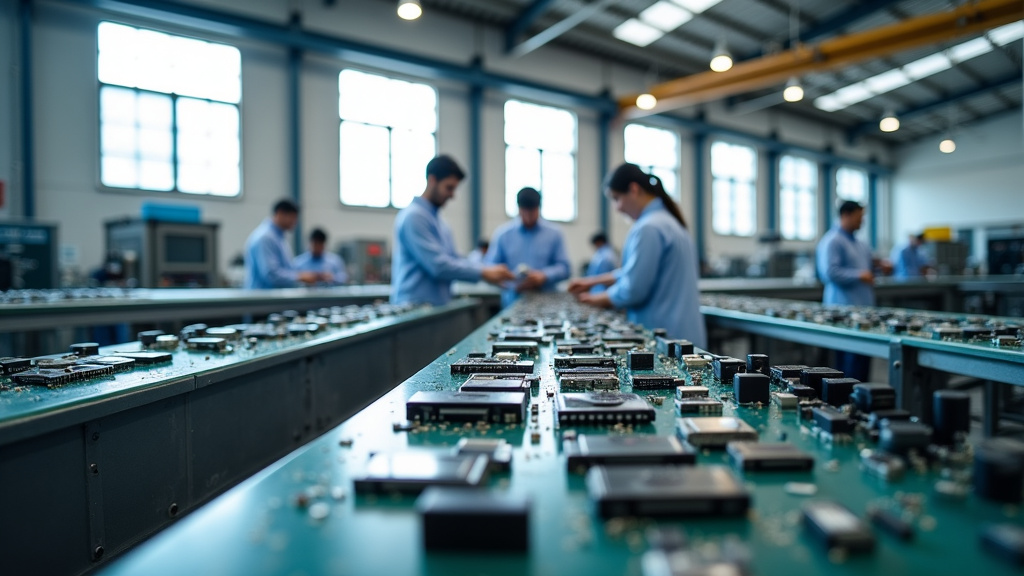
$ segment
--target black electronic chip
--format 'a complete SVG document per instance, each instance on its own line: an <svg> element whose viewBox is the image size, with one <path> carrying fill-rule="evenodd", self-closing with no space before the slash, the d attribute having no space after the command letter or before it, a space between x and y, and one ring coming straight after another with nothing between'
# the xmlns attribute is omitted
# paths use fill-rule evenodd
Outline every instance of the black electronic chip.
<svg viewBox="0 0 1024 576"><path fill-rule="evenodd" d="M673 376L657 374L631 374L630 379L633 390L666 390L676 387L676 380Z"/></svg>
<svg viewBox="0 0 1024 576"><path fill-rule="evenodd" d="M695 415L706 416L721 415L723 412L724 404L718 400L706 397L685 397L675 401L677 412L681 415Z"/></svg>
<svg viewBox="0 0 1024 576"><path fill-rule="evenodd" d="M556 370L568 368L595 367L615 367L616 363L614 358L608 356L592 355L554 355L554 366Z"/></svg>
<svg viewBox="0 0 1024 576"><path fill-rule="evenodd" d="M532 374L534 369L534 361L520 361L502 360L490 358L467 358L450 364L451 374L496 373L511 373Z"/></svg>
<svg viewBox="0 0 1024 576"><path fill-rule="evenodd" d="M758 434L756 430L744 421L735 417L684 417L677 419L676 426L677 434L693 446L719 448L726 446L729 442L745 440L758 441Z"/></svg>
<svg viewBox="0 0 1024 576"><path fill-rule="evenodd" d="M872 550L875 545L875 537L864 522L845 507L835 502L824 500L817 500L806 503L803 508L804 525L811 534L828 550L839 548L849 552L864 552Z"/></svg>
<svg viewBox="0 0 1024 576"><path fill-rule="evenodd" d="M396 492L418 493L430 486L450 486L473 487L479 486L487 477L488 469L488 457L480 454L462 456L421 450L392 453L379 453L372 456L368 462L364 475L354 478L354 487L357 492Z"/></svg>
<svg viewBox="0 0 1024 576"><path fill-rule="evenodd" d="M743 373L747 370L745 361L736 358L728 357L716 357L713 361L713 368L715 377L724 385L727 385L733 381L733 376L738 373Z"/></svg>
<svg viewBox="0 0 1024 576"><path fill-rule="evenodd" d="M504 439L478 438L461 438L452 452L460 456L482 454L488 457L490 462L490 468L495 471L506 472L511 470L512 454L512 445Z"/></svg>
<svg viewBox="0 0 1024 576"><path fill-rule="evenodd" d="M134 359L118 356L90 356L82 358L79 364L91 364L105 366L109 366L116 371L127 371L132 369L136 362Z"/></svg>
<svg viewBox="0 0 1024 576"><path fill-rule="evenodd" d="M523 392L472 392L450 391L417 391L406 403L406 419L423 422L442 421L476 422L480 421L507 424L521 423L525 418L529 395Z"/></svg>
<svg viewBox="0 0 1024 576"><path fill-rule="evenodd" d="M425 490L417 500L416 507L422 519L422 528L425 549L431 550L514 551L526 552L529 546L529 517L530 501L526 496L512 493L503 493L467 488L432 487Z"/></svg>
<svg viewBox="0 0 1024 576"><path fill-rule="evenodd" d="M164 363L172 361L173 357L172 353L168 352L146 351L136 351L132 352L115 352L113 354L119 357L129 358L134 360L139 364L147 365Z"/></svg>
<svg viewBox="0 0 1024 576"><path fill-rule="evenodd" d="M189 350L200 351L206 351L223 352L227 350L228 344L226 339L217 337L193 337L186 340L186 345Z"/></svg>
<svg viewBox="0 0 1024 576"><path fill-rule="evenodd" d="M813 468L814 460L813 456L788 443L765 443L745 441L736 441L727 443L727 451L734 466L741 470L754 471L806 471Z"/></svg>
<svg viewBox="0 0 1024 576"><path fill-rule="evenodd" d="M812 414L816 425L823 431L833 435L844 434L851 434L853 431L853 423L850 418L846 414L828 406L812 407Z"/></svg>
<svg viewBox="0 0 1024 576"><path fill-rule="evenodd" d="M529 392L531 385L531 381L521 374L472 374L460 388L459 390L463 392Z"/></svg>
<svg viewBox="0 0 1024 576"><path fill-rule="evenodd" d="M654 370L655 354L652 352L641 350L631 350L627 352L627 365L630 370Z"/></svg>
<svg viewBox="0 0 1024 576"><path fill-rule="evenodd" d="M620 386L619 378L613 373L594 373L592 374L562 374L559 378L560 385L562 390L618 390Z"/></svg>
<svg viewBox="0 0 1024 576"><path fill-rule="evenodd" d="M607 466L597 465L588 470L586 481L589 496L596 504L601 517L606 518L627 516L634 517L666 516L671 517L700 516L738 516L747 513L751 498L746 489L726 467L717 465L696 467L688 466L645 466L637 465Z"/></svg>
<svg viewBox="0 0 1024 576"><path fill-rule="evenodd" d="M561 393L557 395L555 407L559 424L587 424L598 425L622 423L627 424L644 424L654 421L656 412L640 396L630 393L608 392L591 392L589 393Z"/></svg>
<svg viewBox="0 0 1024 576"><path fill-rule="evenodd" d="M514 341L508 340L496 342L492 345L492 356L499 353L508 352L529 356L536 356L539 352L538 342L532 341Z"/></svg>
<svg viewBox="0 0 1024 576"><path fill-rule="evenodd" d="M0 373L7 376L28 370L32 367L32 363L31 359L26 358L8 357L0 358Z"/></svg>
<svg viewBox="0 0 1024 576"><path fill-rule="evenodd" d="M569 470L573 471L596 465L619 464L691 464L696 462L696 454L686 449L678 439L672 436L634 435L613 436L579 434L575 440L567 439L563 442L563 450L566 455Z"/></svg>

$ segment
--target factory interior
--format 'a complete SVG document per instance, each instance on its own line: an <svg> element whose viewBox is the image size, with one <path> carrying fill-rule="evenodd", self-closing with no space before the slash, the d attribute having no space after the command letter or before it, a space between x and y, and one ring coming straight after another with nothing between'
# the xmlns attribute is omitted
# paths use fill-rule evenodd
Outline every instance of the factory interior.
<svg viewBox="0 0 1024 576"><path fill-rule="evenodd" d="M4 575L714 575L1021 574L1024 553L1024 0L5 0L0 3L0 519Z"/></svg>

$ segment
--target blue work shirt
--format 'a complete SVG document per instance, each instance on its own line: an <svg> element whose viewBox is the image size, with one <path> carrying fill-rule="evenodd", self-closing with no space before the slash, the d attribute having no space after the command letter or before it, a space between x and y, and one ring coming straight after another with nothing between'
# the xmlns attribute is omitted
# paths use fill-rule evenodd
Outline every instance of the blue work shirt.
<svg viewBox="0 0 1024 576"><path fill-rule="evenodd" d="M450 283L455 280L474 282L481 280L482 264L471 262L457 255L450 228L439 218L438 207L421 197L415 197L411 204L399 212L395 221L394 245L392 253L392 273L391 304L401 304L405 303L443 305L451 300Z"/></svg>
<svg viewBox="0 0 1024 576"><path fill-rule="evenodd" d="M347 282L348 278L344 260L337 254L325 251L318 257L314 256L310 250L297 256L293 262L294 267L300 271L323 272L329 273L332 279L330 283L339 285Z"/></svg>
<svg viewBox="0 0 1024 576"><path fill-rule="evenodd" d="M922 268L927 265L927 261L918 248L909 243L901 248L898 246L894 248L891 256L894 277L903 279L915 277L920 277Z"/></svg>
<svg viewBox="0 0 1024 576"><path fill-rule="evenodd" d="M850 233L838 227L834 227L823 236L817 247L816 258L818 277L824 285L823 304L875 305L875 294L872 286L861 281L858 276L865 271L871 271L873 267L873 260L870 247L858 240Z"/></svg>
<svg viewBox="0 0 1024 576"><path fill-rule="evenodd" d="M294 287L299 285L297 278L298 272L293 265L291 251L285 239L285 231L274 225L272 219L266 218L250 235L246 244L245 254L246 276L243 288L250 289L264 289Z"/></svg>
<svg viewBox="0 0 1024 576"><path fill-rule="evenodd" d="M596 250L589 263L585 275L589 277L597 276L612 272L618 267L618 260L614 250L607 243ZM603 285L598 285L591 288L590 293L596 293L604 292L608 288Z"/></svg>
<svg viewBox="0 0 1024 576"><path fill-rule="evenodd" d="M533 228L526 228L519 218L500 226L493 235L485 260L489 265L504 264L515 273L519 266L524 264L531 270L536 270L544 273L547 279L539 291L546 292L552 291L557 283L569 277L571 269L562 232L549 223L539 219ZM506 307L515 301L519 295L515 290L519 280L505 283L502 293L502 306Z"/></svg>
<svg viewBox="0 0 1024 576"><path fill-rule="evenodd" d="M606 291L614 307L626 308L628 320L642 324L649 329L664 328L669 337L687 339L699 347L706 348L706 329L703 317L699 309L698 262L694 245L689 233L666 209L661 199L656 198L646 206L628 234L623 250L622 267L614 273L618 280Z"/></svg>

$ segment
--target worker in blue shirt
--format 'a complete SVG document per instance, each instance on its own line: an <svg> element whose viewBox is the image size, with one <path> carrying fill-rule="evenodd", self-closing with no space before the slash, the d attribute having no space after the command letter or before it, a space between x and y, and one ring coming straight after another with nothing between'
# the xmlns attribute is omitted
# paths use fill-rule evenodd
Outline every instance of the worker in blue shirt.
<svg viewBox="0 0 1024 576"><path fill-rule="evenodd" d="M293 229L298 221L299 207L293 202L287 199L277 202L273 208L272 216L264 220L250 235L247 241L245 251L245 261L246 273L243 289L265 289L294 287L304 284L311 284L326 278L322 273L307 271L300 271L293 265L292 252L286 241L285 233Z"/></svg>
<svg viewBox="0 0 1024 576"><path fill-rule="evenodd" d="M855 201L845 201L839 206L839 222L823 236L817 247L816 260L818 276L824 285L823 304L873 306L875 302L874 284L876 263L869 246L857 239L854 234L863 225L864 207ZM846 376L867 382L870 374L870 357L837 350L837 368L844 372Z"/></svg>
<svg viewBox="0 0 1024 576"><path fill-rule="evenodd" d="M467 258L470 262L479 263L483 263L486 255L489 249L489 240L485 238L482 238L477 241L476 248L467 254Z"/></svg>
<svg viewBox="0 0 1024 576"><path fill-rule="evenodd" d="M669 337L686 339L703 348L707 346L706 327L699 308L698 261L693 241L678 206L668 195L658 177L644 172L637 165L628 163L619 166L606 178L605 187L617 210L631 217L635 222L625 241L621 268L604 275L573 280L568 289L582 302L601 307L625 308L630 321L639 323L649 329L665 328ZM595 294L588 291L596 285L608 286L607 291Z"/></svg>
<svg viewBox="0 0 1024 576"><path fill-rule="evenodd" d="M503 264L517 273L517 280L505 283L502 293L502 306L506 307L515 301L522 292L536 291L547 292L552 291L557 283L568 278L571 272L571 265L567 255L563 234L558 228L540 218L541 195L535 188L525 187L517 193L518 218L499 227L494 234L485 261L489 264Z"/></svg>
<svg viewBox="0 0 1024 576"><path fill-rule="evenodd" d="M392 277L391 300L392 304L421 303L443 305L451 300L450 283L456 280L475 282L481 280L494 284L513 279L514 275L503 265L487 266L481 263L475 263L457 255L451 230L440 218L438 212L454 196L456 188L466 175L451 157L442 155L431 160L426 167L427 184L422 194L400 211L396 217L392 258Z"/></svg>
<svg viewBox="0 0 1024 576"><path fill-rule="evenodd" d="M618 258L613 248L609 245L607 236L605 232L600 231L592 235L590 241L595 250L594 254L588 264L585 275L587 277L599 276L614 271L618 266ZM596 293L603 292L607 288L603 285L597 285L591 288L590 293Z"/></svg>
<svg viewBox="0 0 1024 576"><path fill-rule="evenodd" d="M296 270L318 272L325 274L320 283L332 285L340 285L346 283L348 278L344 260L337 254L325 251L326 241L326 234L321 228L316 228L309 235L309 249L295 258L293 264Z"/></svg>
<svg viewBox="0 0 1024 576"><path fill-rule="evenodd" d="M891 255L891 259L893 266L893 276L898 279L905 279L921 277L928 267L927 260L920 250L924 240L924 234L911 234L908 243L904 246L898 246L894 247Z"/></svg>

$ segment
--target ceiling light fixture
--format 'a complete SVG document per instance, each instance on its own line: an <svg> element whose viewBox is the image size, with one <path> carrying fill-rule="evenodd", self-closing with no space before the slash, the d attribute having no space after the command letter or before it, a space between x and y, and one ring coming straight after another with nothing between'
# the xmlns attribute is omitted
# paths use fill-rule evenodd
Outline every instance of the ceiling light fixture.
<svg viewBox="0 0 1024 576"><path fill-rule="evenodd" d="M657 103L657 98L653 95L649 93L644 93L637 96L636 101L636 105L638 109L645 110L651 110L656 107Z"/></svg>
<svg viewBox="0 0 1024 576"><path fill-rule="evenodd" d="M949 154L956 150L956 146L955 142L950 135L946 135L948 136L939 143L939 149L942 153Z"/></svg>
<svg viewBox="0 0 1024 576"><path fill-rule="evenodd" d="M732 55L728 50L724 40L719 40L715 45L712 58L710 62L710 70L717 72L724 72L732 68L733 64Z"/></svg>
<svg viewBox="0 0 1024 576"><path fill-rule="evenodd" d="M883 132L889 133L897 131L900 126L900 121L893 111L889 110L882 117L879 124L879 129Z"/></svg>
<svg viewBox="0 0 1024 576"><path fill-rule="evenodd" d="M397 15L404 20L417 20L422 14L422 8L419 0L398 0Z"/></svg>
<svg viewBox="0 0 1024 576"><path fill-rule="evenodd" d="M795 77L791 77L787 83L783 93L784 100L788 102L800 102L804 97L804 90L798 79Z"/></svg>

